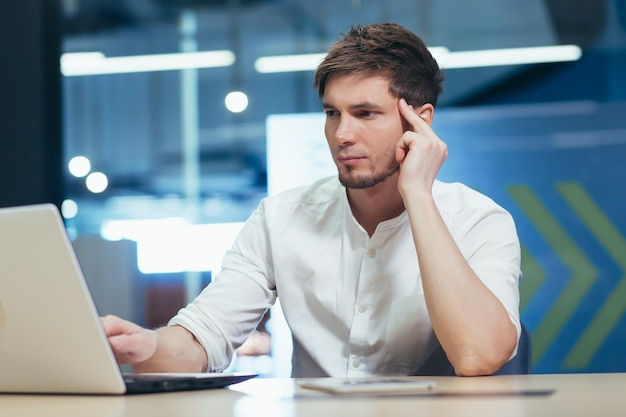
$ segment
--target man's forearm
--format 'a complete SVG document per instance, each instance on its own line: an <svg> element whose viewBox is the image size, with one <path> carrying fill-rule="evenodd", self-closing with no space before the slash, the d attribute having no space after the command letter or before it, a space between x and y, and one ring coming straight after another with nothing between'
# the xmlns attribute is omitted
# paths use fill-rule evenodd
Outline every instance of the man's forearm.
<svg viewBox="0 0 626 417"><path fill-rule="evenodd" d="M423 195L409 197L407 203L415 245L418 256L426 303L434 330L441 344L458 374L465 375L489 374L496 371L508 358L516 345L517 336L515 328L502 304L473 271L450 234L431 196Z"/></svg>

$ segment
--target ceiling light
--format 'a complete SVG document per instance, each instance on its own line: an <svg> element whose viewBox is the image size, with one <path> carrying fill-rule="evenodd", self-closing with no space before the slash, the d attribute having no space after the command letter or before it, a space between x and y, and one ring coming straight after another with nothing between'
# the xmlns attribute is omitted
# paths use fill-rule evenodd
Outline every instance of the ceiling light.
<svg viewBox="0 0 626 417"><path fill-rule="evenodd" d="M483 50L452 52L433 52L434 57L442 68L446 69L514 65L533 64L574 61L580 59L582 52L581 48L575 45L559 45L557 46L548 46Z"/></svg>
<svg viewBox="0 0 626 417"><path fill-rule="evenodd" d="M447 69L526 64L574 61L580 59L582 52L581 48L575 45L558 45L554 46L530 47L451 52L446 47L433 47L429 48L433 56L442 68ZM267 56L258 58L254 65L256 70L261 73L269 73L303 71L314 71L325 56L325 54L303 54L299 55Z"/></svg>
<svg viewBox="0 0 626 417"><path fill-rule="evenodd" d="M261 57L255 60L254 67L260 73L270 73L285 72L306 71L315 70L325 56L325 53L319 53L315 54L286 55L278 56L273 56Z"/></svg>
<svg viewBox="0 0 626 417"><path fill-rule="evenodd" d="M99 52L66 53L61 56L61 73L66 76L77 76L142 72L189 69L196 68L206 68L232 66L236 59L233 51L223 50L212 51L179 53L109 57Z"/></svg>

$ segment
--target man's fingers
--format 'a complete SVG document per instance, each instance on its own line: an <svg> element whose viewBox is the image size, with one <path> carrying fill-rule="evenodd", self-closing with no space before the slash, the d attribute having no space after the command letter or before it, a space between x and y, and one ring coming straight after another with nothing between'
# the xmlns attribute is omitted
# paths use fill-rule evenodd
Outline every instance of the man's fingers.
<svg viewBox="0 0 626 417"><path fill-rule="evenodd" d="M101 317L101 319L105 332L108 337L119 335L128 334L132 334L136 332L139 328L139 326L113 315L105 315L107 316Z"/></svg>
<svg viewBox="0 0 626 417"><path fill-rule="evenodd" d="M416 133L421 133L426 134L433 131L432 130L428 122L415 113L413 107L408 104L404 98L400 98L399 101L399 109L401 114L404 118L411 126Z"/></svg>
<svg viewBox="0 0 626 417"><path fill-rule="evenodd" d="M118 336L114 336L109 338L109 342L117 361L121 364L130 363L143 360L145 355L138 355L134 346L132 337L122 335Z"/></svg>
<svg viewBox="0 0 626 417"><path fill-rule="evenodd" d="M148 359L155 353L157 346L157 331L146 329L134 323L113 315L108 315L100 318L110 345L119 364L143 362Z"/></svg>
<svg viewBox="0 0 626 417"><path fill-rule="evenodd" d="M108 338L110 344L113 350L117 360L124 363L131 362L131 363L144 361L148 359L153 355L156 348L156 332L148 330L143 332L129 335L123 334L112 336Z"/></svg>
<svg viewBox="0 0 626 417"><path fill-rule="evenodd" d="M119 334L123 333L123 325L120 318L112 315L107 315L101 318L101 320L107 336L119 335Z"/></svg>

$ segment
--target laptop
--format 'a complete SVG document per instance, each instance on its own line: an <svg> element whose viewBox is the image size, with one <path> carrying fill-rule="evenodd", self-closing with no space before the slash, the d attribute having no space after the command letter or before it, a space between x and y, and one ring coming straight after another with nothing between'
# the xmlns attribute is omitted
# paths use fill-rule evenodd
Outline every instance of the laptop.
<svg viewBox="0 0 626 417"><path fill-rule="evenodd" d="M0 209L0 393L131 394L187 390L222 388L258 376L253 373L145 374L124 373L116 361L107 339L98 313L87 286L58 209L52 203Z"/></svg>

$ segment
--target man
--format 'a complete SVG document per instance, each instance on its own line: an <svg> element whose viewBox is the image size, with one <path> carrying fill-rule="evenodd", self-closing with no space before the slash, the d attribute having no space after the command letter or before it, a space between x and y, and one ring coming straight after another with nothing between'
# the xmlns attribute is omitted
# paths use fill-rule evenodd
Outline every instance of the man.
<svg viewBox="0 0 626 417"><path fill-rule="evenodd" d="M315 73L314 85L318 88L326 115L325 134L339 175L265 199L253 213L223 261L223 269L197 299L179 312L164 329L148 330L110 315L102 319L119 363L129 363L138 371L167 372L221 371L229 365L235 348L242 344L278 296L293 337L293 377L407 375L418 372L441 346L457 375L487 375L496 371L515 354L520 331L519 306L520 248L512 216L488 198L460 184L444 184L435 179L448 154L446 144L430 129L443 75L422 41L410 31L392 23L353 27L331 50Z"/></svg>

